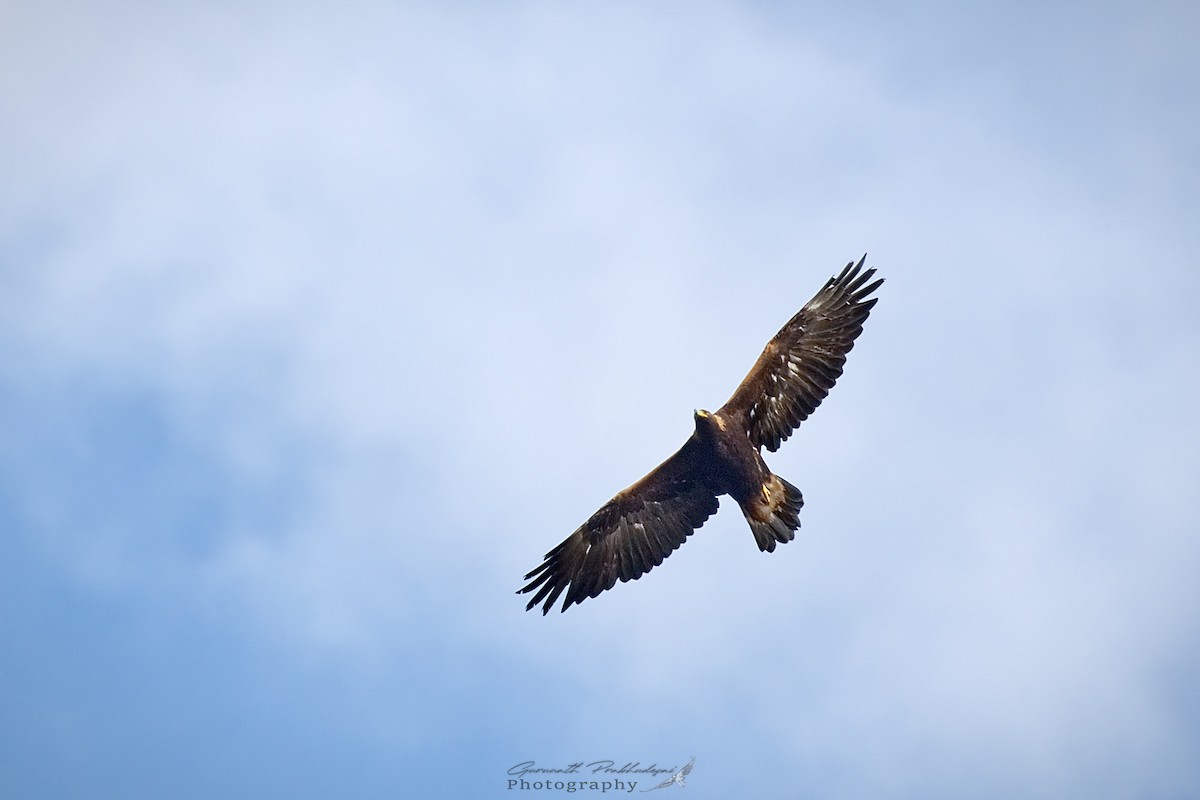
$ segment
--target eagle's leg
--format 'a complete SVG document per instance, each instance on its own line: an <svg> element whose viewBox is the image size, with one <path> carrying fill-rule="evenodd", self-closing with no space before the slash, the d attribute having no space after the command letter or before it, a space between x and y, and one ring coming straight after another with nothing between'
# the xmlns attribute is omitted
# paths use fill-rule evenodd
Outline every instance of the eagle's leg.
<svg viewBox="0 0 1200 800"><path fill-rule="evenodd" d="M798 515L804 501L800 490L777 475L770 474L758 491L738 501L744 515L752 530L757 544L762 551L773 552L777 543L785 543L794 539L794 531L800 527Z"/></svg>

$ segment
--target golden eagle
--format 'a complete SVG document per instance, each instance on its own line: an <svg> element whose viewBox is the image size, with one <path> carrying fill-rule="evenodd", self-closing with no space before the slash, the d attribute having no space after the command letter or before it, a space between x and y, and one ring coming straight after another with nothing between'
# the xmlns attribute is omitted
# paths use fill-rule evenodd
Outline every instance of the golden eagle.
<svg viewBox="0 0 1200 800"><path fill-rule="evenodd" d="M641 480L617 494L563 542L546 554L544 562L524 577L530 582L517 593L536 592L525 609L541 604L545 615L565 591L562 610L613 587L617 581L634 580L658 565L718 509L718 496L727 494L737 501L762 552L793 539L804 498L797 488L771 472L759 453L762 446L773 452L818 407L841 374L847 355L877 299L868 297L884 282L880 279L868 284L876 269L861 271L865 258L849 264L825 286L776 334L728 402L716 412L694 411L695 431L678 451Z"/></svg>

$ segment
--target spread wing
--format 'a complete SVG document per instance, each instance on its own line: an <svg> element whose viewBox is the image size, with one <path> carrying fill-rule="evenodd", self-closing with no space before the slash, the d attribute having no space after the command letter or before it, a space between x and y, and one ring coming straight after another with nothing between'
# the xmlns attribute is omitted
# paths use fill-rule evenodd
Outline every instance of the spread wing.
<svg viewBox="0 0 1200 800"><path fill-rule="evenodd" d="M877 299L867 297L883 283L882 279L866 284L875 272L874 268L861 272L865 256L856 264L850 262L836 278L832 278L771 340L745 379L719 413L740 420L753 443L773 451L819 406L842 373L847 355Z"/></svg>
<svg viewBox="0 0 1200 800"><path fill-rule="evenodd" d="M543 563L524 577L530 582L517 593L536 592L527 606L527 611L540 603L545 615L565 591L562 610L611 588L616 582L636 579L658 565L718 509L716 494L705 484L699 462L699 441L693 436L682 448L641 480L616 495L570 536L546 555Z"/></svg>

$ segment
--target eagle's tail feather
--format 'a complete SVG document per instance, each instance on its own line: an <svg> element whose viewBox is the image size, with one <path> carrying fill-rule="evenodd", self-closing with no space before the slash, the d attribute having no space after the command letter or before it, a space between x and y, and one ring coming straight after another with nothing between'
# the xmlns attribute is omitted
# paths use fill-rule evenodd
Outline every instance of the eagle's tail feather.
<svg viewBox="0 0 1200 800"><path fill-rule="evenodd" d="M802 494L799 489L777 475L772 475L764 484L760 492L740 505L761 551L773 552L777 543L786 543L794 539L794 531L800 527L799 512L804 503Z"/></svg>

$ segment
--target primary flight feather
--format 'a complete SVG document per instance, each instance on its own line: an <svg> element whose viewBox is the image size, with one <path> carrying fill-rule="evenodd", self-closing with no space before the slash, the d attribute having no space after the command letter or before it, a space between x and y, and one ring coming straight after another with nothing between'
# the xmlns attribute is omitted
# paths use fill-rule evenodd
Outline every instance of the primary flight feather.
<svg viewBox="0 0 1200 800"><path fill-rule="evenodd" d="M517 593L535 593L525 609L541 604L545 615L562 596L562 610L613 587L616 582L636 579L658 565L718 509L718 496L727 494L738 502L760 549L767 552L793 539L803 501L800 490L770 471L761 456L761 447L773 452L822 402L841 374L847 355L877 299L870 296L884 281L869 282L876 269L861 270L866 256L856 264L850 263L832 279L774 336L730 400L716 412L695 411L695 431L677 452L636 483L617 494L563 542L546 554L543 563L524 577L529 582Z"/></svg>

